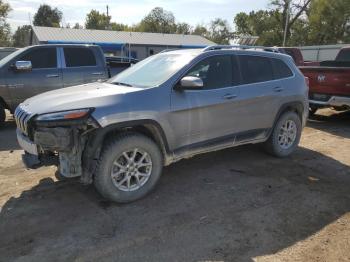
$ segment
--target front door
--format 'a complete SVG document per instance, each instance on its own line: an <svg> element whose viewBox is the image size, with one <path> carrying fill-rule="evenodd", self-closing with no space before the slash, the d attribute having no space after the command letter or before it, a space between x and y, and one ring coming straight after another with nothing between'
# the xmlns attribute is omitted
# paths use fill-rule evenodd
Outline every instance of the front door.
<svg viewBox="0 0 350 262"><path fill-rule="evenodd" d="M175 134L177 138L176 147L180 148L185 146L194 145L216 139L223 139L232 136L233 140L236 132L237 122L237 107L239 107L238 99L240 94L238 85L239 77L239 72L235 57L231 55L216 55L204 59L187 72L186 76L193 76L201 78L204 85L202 89L190 90L172 91L171 100L171 113L173 128Z"/></svg>
<svg viewBox="0 0 350 262"><path fill-rule="evenodd" d="M12 108L16 107L20 103L28 98L41 93L63 87L62 82L62 74L59 68L58 69L56 47L40 47L36 48L33 48L29 50L21 56L17 58L8 65L8 71L6 80L6 84L9 89L12 100ZM32 70L28 71L15 71L12 66L17 61L31 61L32 65Z"/></svg>

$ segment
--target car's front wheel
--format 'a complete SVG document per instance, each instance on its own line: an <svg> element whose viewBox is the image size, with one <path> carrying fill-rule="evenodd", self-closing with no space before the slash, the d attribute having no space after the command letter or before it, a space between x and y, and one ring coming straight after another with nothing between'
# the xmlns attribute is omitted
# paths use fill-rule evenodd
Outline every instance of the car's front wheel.
<svg viewBox="0 0 350 262"><path fill-rule="evenodd" d="M110 200L121 203L130 202L141 198L147 194L153 189L160 178L163 166L163 159L161 151L155 142L151 139L141 134L135 133L122 133L112 140L108 141L102 151L96 174L94 179L94 183L97 189L102 195Z"/></svg>
<svg viewBox="0 0 350 262"><path fill-rule="evenodd" d="M270 153L275 156L280 157L286 157L293 153L297 147L300 141L302 126L301 121L298 115L294 112L289 111L281 115L276 124L269 138L265 143L265 149Z"/></svg>

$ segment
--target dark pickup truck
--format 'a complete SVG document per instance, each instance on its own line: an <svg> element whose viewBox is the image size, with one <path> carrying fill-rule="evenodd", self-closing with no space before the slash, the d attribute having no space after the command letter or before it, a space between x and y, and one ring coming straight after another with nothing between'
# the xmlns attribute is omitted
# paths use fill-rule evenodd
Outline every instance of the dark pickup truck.
<svg viewBox="0 0 350 262"><path fill-rule="evenodd" d="M309 90L310 113L313 114L320 108L325 107L331 107L337 110L341 110L350 109L350 47L346 47L341 49L334 61L326 61L320 62L320 66L299 66L300 69L305 76L309 78L309 84L310 92Z"/></svg>
<svg viewBox="0 0 350 262"><path fill-rule="evenodd" d="M110 74L104 55L100 47L93 45L40 45L28 47L18 50L4 58L0 62L0 124L4 122L5 118L5 108L13 112L18 105L26 99L35 95L48 91L65 87L77 85L108 79Z"/></svg>

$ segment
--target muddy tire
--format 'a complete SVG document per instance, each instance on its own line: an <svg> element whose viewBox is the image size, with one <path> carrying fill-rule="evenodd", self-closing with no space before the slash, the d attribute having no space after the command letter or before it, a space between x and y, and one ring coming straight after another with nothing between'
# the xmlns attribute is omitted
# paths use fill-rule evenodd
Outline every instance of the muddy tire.
<svg viewBox="0 0 350 262"><path fill-rule="evenodd" d="M264 145L266 151L271 154L277 157L283 158L288 156L293 153L298 146L300 139L301 135L302 127L301 121L298 115L294 112L287 112L282 114L278 120L269 138Z"/></svg>
<svg viewBox="0 0 350 262"><path fill-rule="evenodd" d="M6 117L5 108L4 109L3 105L0 104L0 126L4 124L5 122Z"/></svg>
<svg viewBox="0 0 350 262"><path fill-rule="evenodd" d="M143 197L152 191L160 178L163 166L163 157L161 151L155 142L151 139L141 134L135 133L123 133L112 139L108 140L102 150L96 173L94 179L94 183L97 190L106 198L114 202L123 203L134 201Z"/></svg>

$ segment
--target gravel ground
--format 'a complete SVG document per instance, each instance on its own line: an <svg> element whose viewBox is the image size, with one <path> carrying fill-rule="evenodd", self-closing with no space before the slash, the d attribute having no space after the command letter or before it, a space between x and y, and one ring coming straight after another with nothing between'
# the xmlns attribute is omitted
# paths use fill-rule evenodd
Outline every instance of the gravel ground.
<svg viewBox="0 0 350 262"><path fill-rule="evenodd" d="M350 197L349 193L350 177L350 113L337 113L323 109L308 125L304 131L300 147L289 159L277 159L265 154L258 145L239 147L198 156L166 167L156 190L146 198L131 204L119 205L105 201L91 186L83 186L76 180L58 181L55 177L56 168L52 166L31 170L25 169L21 162L21 151L15 140L15 125L11 117L0 131L0 261L196 261L350 261Z"/></svg>

